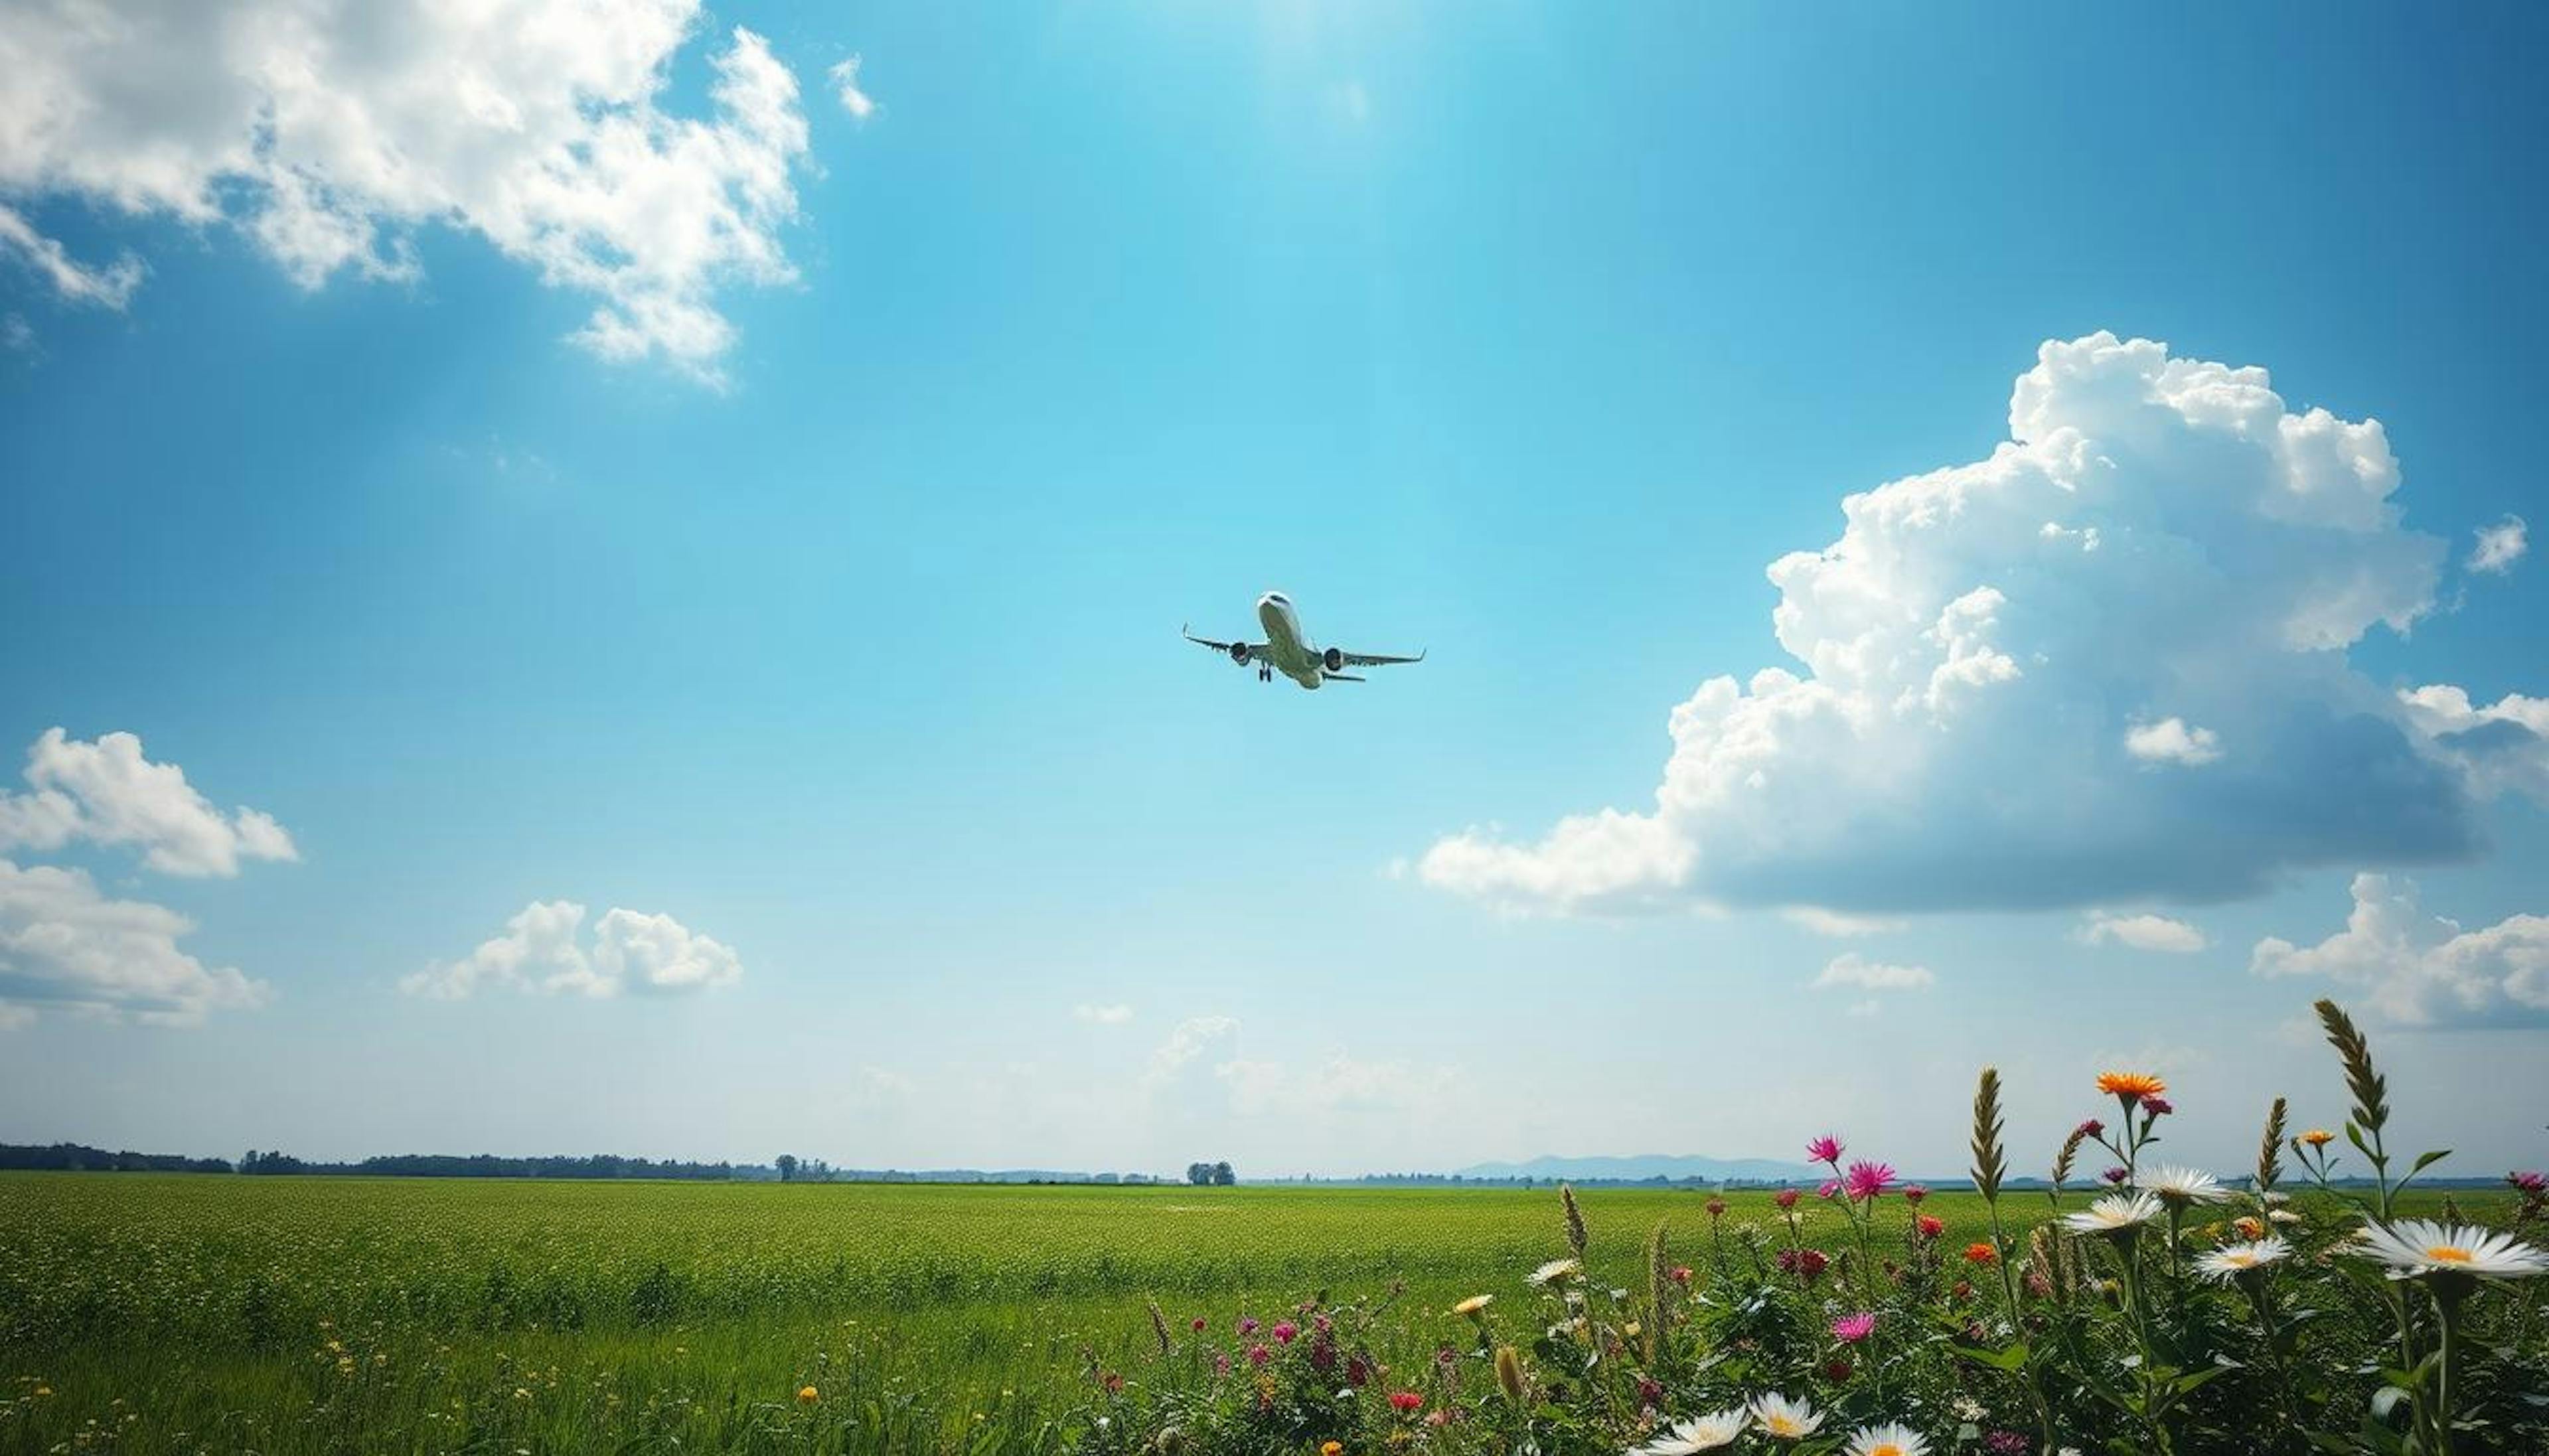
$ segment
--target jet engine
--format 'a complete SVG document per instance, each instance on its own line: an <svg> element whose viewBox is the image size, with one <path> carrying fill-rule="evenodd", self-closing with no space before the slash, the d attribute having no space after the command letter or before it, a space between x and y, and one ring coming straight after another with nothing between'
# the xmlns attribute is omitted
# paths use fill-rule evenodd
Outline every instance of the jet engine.
<svg viewBox="0 0 2549 1456"><path fill-rule="evenodd" d="M1345 655L1340 648L1330 647L1324 651L1322 659L1326 672L1337 673L1342 671L1345 665Z"/></svg>
<svg viewBox="0 0 2549 1456"><path fill-rule="evenodd" d="M1233 642L1227 650L1234 663L1244 666L1248 664L1251 658L1250 646L1243 642Z"/></svg>

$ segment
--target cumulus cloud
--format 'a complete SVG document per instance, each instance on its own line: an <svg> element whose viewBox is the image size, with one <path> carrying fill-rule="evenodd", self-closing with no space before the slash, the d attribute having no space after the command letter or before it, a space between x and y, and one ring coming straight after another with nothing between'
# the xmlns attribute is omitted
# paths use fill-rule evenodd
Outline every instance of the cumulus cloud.
<svg viewBox="0 0 2549 1456"><path fill-rule="evenodd" d="M2288 407L2263 370L2172 357L2163 344L2102 334L2044 344L2009 399L2010 439L1986 456L1846 497L1838 540L1773 562L1773 634L1794 664L1706 682L1668 716L1672 750L1652 807L1573 815L1534 842L1476 829L1439 840L1417 866L1429 883L1509 906L1566 911L1672 904L1818 905L1843 914L2062 906L2153 897L2214 900L2257 892L2294 866L2446 861L2476 853L2471 787L2448 758L2430 751L2395 696L2351 667L2346 649L2376 627L2403 631L2432 607L2446 543L2401 525L2398 465L2380 423Z"/></svg>
<svg viewBox="0 0 2549 1456"><path fill-rule="evenodd" d="M1893 964L1869 960L1854 952L1842 954L1829 962L1813 982L1814 988L1852 987L1868 991L1904 991L1930 989L1935 982L1935 974L1925 966Z"/></svg>
<svg viewBox="0 0 2549 1456"><path fill-rule="evenodd" d="M711 382L734 334L714 299L729 284L779 285L795 278L778 234L798 215L794 175L808 146L796 81L758 34L735 28L708 58L710 120L673 116L660 106L672 63L701 21L700 0L499 0L463 6L358 0L35 0L0 10L0 196L74 198L128 215L236 226L299 285L314 289L335 275L408 280L420 272L412 235L434 223L476 234L552 285L595 299L593 316L572 337L606 359L659 357ZM13 211L0 215L0 248L30 263L65 296L119 306L141 279L139 263L79 264Z"/></svg>
<svg viewBox="0 0 2549 1456"><path fill-rule="evenodd" d="M2509 514L2498 522L2475 530L2473 548L2465 563L2466 569L2474 573L2504 574L2527 552L2527 525L2521 517Z"/></svg>
<svg viewBox="0 0 2549 1456"><path fill-rule="evenodd" d="M830 68L827 74L834 86L841 106L854 119L865 122L879 109L877 102L859 86L859 76L864 57L854 53Z"/></svg>
<svg viewBox="0 0 2549 1456"><path fill-rule="evenodd" d="M0 1027L29 1025L40 1008L161 1025L196 1025L211 1011L258 1006L271 988L232 967L208 967L178 948L177 941L194 928L186 918L157 904L108 898L81 869L0 862Z"/></svg>
<svg viewBox="0 0 2549 1456"><path fill-rule="evenodd" d="M2410 721L2428 737L2431 748L2459 769L2475 793L2490 796L2515 791L2549 807L2549 699L2508 693L2492 704L2476 705L2464 688L2450 684L2429 684L2400 693L2400 700Z"/></svg>
<svg viewBox="0 0 2549 1456"><path fill-rule="evenodd" d="M1159 1088L1175 1080L1212 1047L1235 1035L1241 1025L1236 1018L1219 1015L1185 1018L1153 1052L1143 1078L1146 1085Z"/></svg>
<svg viewBox="0 0 2549 1456"><path fill-rule="evenodd" d="M2101 911L2091 913L2075 935L2082 944L2093 945L2113 944L2145 951L2178 954L2191 954L2205 950L2209 943L2202 930L2187 922L2149 913L2119 916Z"/></svg>
<svg viewBox="0 0 2549 1456"><path fill-rule="evenodd" d="M1083 1003L1075 1006L1073 1013L1076 1020L1086 1023L1103 1025L1121 1025L1129 1022L1133 1016L1133 1007L1123 1004L1097 1005Z"/></svg>
<svg viewBox="0 0 2549 1456"><path fill-rule="evenodd" d="M191 786L178 765L148 762L138 735L111 732L92 742L70 740L59 727L47 730L30 749L24 774L31 793L0 793L0 849L55 850L74 842L140 847L149 867L169 874L233 877L243 860L294 861L299 857L289 835L268 813L242 807L226 816Z"/></svg>
<svg viewBox="0 0 2549 1456"><path fill-rule="evenodd" d="M2519 913L2481 930L2465 931L2451 919L2422 915L2414 882L2378 873L2359 873L2351 883L2352 908L2344 929L2306 949L2279 938L2262 939L2252 950L2252 971L2265 976L2324 976L2349 988L2376 1013L2403 1026L2549 1023L2549 917Z"/></svg>
<svg viewBox="0 0 2549 1456"><path fill-rule="evenodd" d="M589 945L582 933L587 907L571 901L533 902L507 922L506 930L455 961L434 963L400 980L405 993L441 999L465 999L483 988L578 994L602 999L629 992L674 995L721 987L740 979L744 971L734 951L711 938L692 932L670 916L614 908L600 917Z"/></svg>
<svg viewBox="0 0 2549 1456"><path fill-rule="evenodd" d="M2155 723L2134 726L2125 733L2125 751L2133 758L2149 763L2168 763L2191 767L2206 765L2217 761L2222 756L2218 735L2206 728L2189 726L2180 718L2170 717Z"/></svg>

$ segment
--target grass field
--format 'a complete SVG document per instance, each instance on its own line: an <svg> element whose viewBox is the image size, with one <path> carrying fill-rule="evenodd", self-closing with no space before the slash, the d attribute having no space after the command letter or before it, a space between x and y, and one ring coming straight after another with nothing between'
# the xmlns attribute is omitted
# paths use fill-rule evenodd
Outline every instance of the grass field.
<svg viewBox="0 0 2549 1456"><path fill-rule="evenodd" d="M1029 1451L1056 1447L1104 1371L1139 1370L1154 1337L1144 1300L1155 1298L1174 1324L1277 1316L1323 1288L1344 1299L1404 1289L1378 1327L1381 1358L1413 1367L1465 1333L1449 1305L1485 1292L1520 1312L1523 1276L1564 1248L1552 1191L802 1185L9 1174L0 1189L0 1451L483 1452L769 1450ZM1704 1197L1683 1191L1588 1190L1592 1282L1640 1287L1648 1232L1665 1223L1675 1260L1704 1265L1714 1250ZM1978 1198L1940 1193L1924 1207L1945 1221L1948 1248L1985 1233ZM1723 1232L1777 1218L1766 1194L1735 1194ZM1808 1199L1809 1237L1838 1241L1842 1220ZM2035 1217L2046 1205L2030 1194L2003 1205Z"/></svg>
<svg viewBox="0 0 2549 1456"><path fill-rule="evenodd" d="M1022 1449L1085 1390L1087 1364L1127 1365L1152 1337L1143 1299L1156 1298L1173 1320L1268 1316L1324 1287L1344 1298L1407 1286L1387 1324L1400 1357L1419 1360L1459 1330L1443 1311L1473 1292L1512 1296L1533 1266L1564 1249L1551 1191L584 1183L19 1174L0 1179L0 1448L128 1450L562 1450L624 1445L688 1450L798 1444L809 1420L871 1422L872 1434L826 1428L825 1445ZM1678 1258L1697 1263L1710 1249L1702 1197L1687 1193L1596 1190L1586 1193L1595 1276L1635 1286L1649 1230L1665 1221ZM1929 1203L1959 1240L1977 1229L1978 1202L1943 1194ZM1766 1195L1735 1195L1729 1225L1773 1217Z"/></svg>

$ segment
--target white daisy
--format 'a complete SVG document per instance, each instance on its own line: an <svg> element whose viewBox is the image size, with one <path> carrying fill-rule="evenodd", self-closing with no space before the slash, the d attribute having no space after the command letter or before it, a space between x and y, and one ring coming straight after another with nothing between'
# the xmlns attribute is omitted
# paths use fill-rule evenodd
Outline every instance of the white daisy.
<svg viewBox="0 0 2549 1456"><path fill-rule="evenodd" d="M1793 1400L1780 1393L1773 1392L1755 1398L1750 1404L1751 1415L1764 1433L1777 1438L1798 1439L1815 1433L1825 1416L1804 1400Z"/></svg>
<svg viewBox="0 0 2549 1456"><path fill-rule="evenodd" d="M2267 1217L2270 1223L2280 1225L2299 1225L2305 1221L2302 1215L2289 1209L2277 1208L2269 1210Z"/></svg>
<svg viewBox="0 0 2549 1456"><path fill-rule="evenodd" d="M2259 1240L2228 1244L2201 1255L2196 1260L2197 1271L2202 1275L2225 1283L2249 1272L2263 1268L2288 1256L2291 1251L2290 1243L2278 1236L2270 1236Z"/></svg>
<svg viewBox="0 0 2549 1456"><path fill-rule="evenodd" d="M2392 1228L2369 1224L2360 1231L2361 1253L2392 1265L2392 1278L2413 1278L2442 1272L2496 1278L2525 1277L2549 1270L2549 1254L2496 1230L2412 1219L2398 1221Z"/></svg>
<svg viewBox="0 0 2549 1456"><path fill-rule="evenodd" d="M1570 1258L1550 1261L1542 1265L1526 1281L1536 1287L1545 1287L1561 1282L1574 1276L1580 1272L1580 1263Z"/></svg>
<svg viewBox="0 0 2549 1456"><path fill-rule="evenodd" d="M1635 1456L1693 1456L1697 1452L1725 1447L1733 1443L1749 1422L1748 1412L1740 1407L1676 1422L1670 1426L1668 1433L1634 1449Z"/></svg>
<svg viewBox="0 0 2549 1456"><path fill-rule="evenodd" d="M2179 1165L2161 1164L2140 1170L2134 1180L2134 1187L2156 1196L2169 1206L2181 1208L2189 1204L2220 1201L2230 1195L2217 1177L2207 1172Z"/></svg>
<svg viewBox="0 0 2549 1456"><path fill-rule="evenodd" d="M2129 1231L2159 1217L2162 1211L2159 1201L2145 1191L2128 1195L2121 1194L2109 1195L2098 1199L2088 1211L2064 1216L2064 1225L2075 1232L2116 1234Z"/></svg>
<svg viewBox="0 0 2549 1456"><path fill-rule="evenodd" d="M1849 1456L1927 1456L1928 1448L1926 1441L1909 1427L1898 1422L1890 1422L1885 1424L1861 1428L1853 1434L1845 1449Z"/></svg>

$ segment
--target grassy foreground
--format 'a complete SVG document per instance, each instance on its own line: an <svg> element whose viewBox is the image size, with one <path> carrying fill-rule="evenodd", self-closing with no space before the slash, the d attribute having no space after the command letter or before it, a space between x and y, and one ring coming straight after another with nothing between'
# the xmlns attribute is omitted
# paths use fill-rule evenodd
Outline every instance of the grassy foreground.
<svg viewBox="0 0 2549 1456"><path fill-rule="evenodd" d="M1561 1240L1551 1191L585 1183L19 1173L0 1180L0 1447L15 1450L477 1451L641 1449L1034 1449L1093 1386L1089 1371L1130 1368L1154 1339L1143 1301L1153 1297L1179 1325L1202 1317L1224 1332L1245 1314L1269 1319L1323 1287L1343 1298L1406 1289L1384 1321L1383 1357L1418 1362L1463 1332L1448 1306L1474 1292L1509 1294ZM1593 1275L1627 1287L1643 1282L1646 1234L1660 1221L1685 1259L1705 1259L1710 1222L1699 1195L1588 1191ZM1958 1240L1980 1234L1978 1200L1941 1194L1929 1203ZM1766 1195L1734 1195L1728 1226L1774 1217Z"/></svg>

